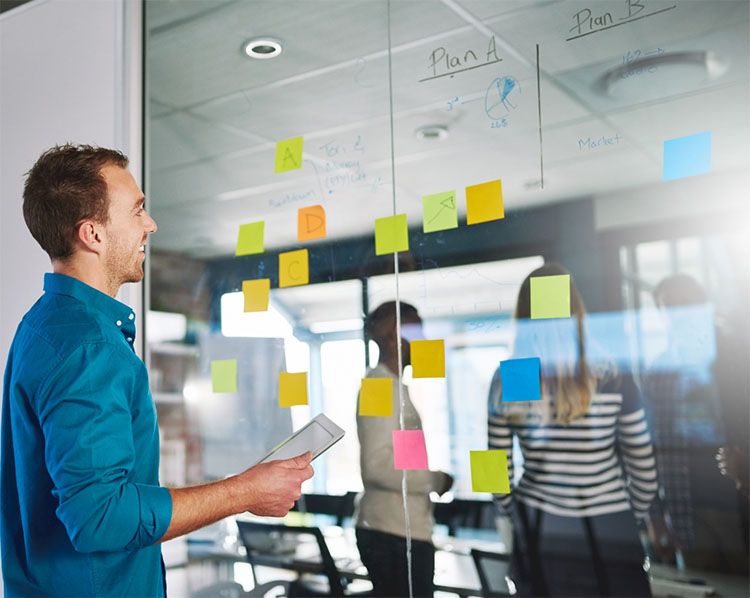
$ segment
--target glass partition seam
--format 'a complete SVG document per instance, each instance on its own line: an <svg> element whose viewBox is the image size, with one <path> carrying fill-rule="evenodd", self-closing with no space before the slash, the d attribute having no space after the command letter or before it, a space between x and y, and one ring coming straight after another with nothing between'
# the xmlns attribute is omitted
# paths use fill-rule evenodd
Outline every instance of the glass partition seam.
<svg viewBox="0 0 750 598"><path fill-rule="evenodd" d="M400 405L399 424L401 430L405 430L405 401L403 387L403 370L401 336L401 313L399 283L399 272L398 251L393 251L396 300L396 328L398 371L399 405ZM392 62L391 15L391 1L387 1L388 69L389 99L389 118L390 132L392 187L393 215L395 216L397 211L395 165L395 143L394 138ZM407 574L409 589L409 598L413 598L412 567L411 533L408 507L407 470L402 469L402 497L404 508L406 542Z"/></svg>

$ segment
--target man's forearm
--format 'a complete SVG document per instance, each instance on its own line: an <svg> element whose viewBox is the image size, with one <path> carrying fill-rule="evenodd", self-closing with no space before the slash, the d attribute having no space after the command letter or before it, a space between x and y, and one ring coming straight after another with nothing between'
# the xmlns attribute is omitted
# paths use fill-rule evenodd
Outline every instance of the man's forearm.
<svg viewBox="0 0 750 598"><path fill-rule="evenodd" d="M178 489L169 489L172 500L172 516L167 530L158 542L163 542L191 532L230 516L246 511L263 516L282 517L290 510L300 495L302 482L313 476L313 470L310 464L313 455L309 452L295 458L256 465L242 473L223 480L198 486Z"/></svg>
<svg viewBox="0 0 750 598"><path fill-rule="evenodd" d="M235 478L229 478L225 480L193 487L169 489L172 499L172 517L168 528L164 535L158 542L164 542L191 532L216 522L226 517L242 512L237 500L239 492Z"/></svg>

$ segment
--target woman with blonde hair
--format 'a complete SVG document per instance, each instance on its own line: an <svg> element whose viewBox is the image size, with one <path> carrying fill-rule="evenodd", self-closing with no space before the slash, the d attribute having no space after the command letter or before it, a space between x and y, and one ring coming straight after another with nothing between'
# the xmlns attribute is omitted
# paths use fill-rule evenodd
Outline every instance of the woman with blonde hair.
<svg viewBox="0 0 750 598"><path fill-rule="evenodd" d="M541 400L503 399L500 367L491 384L488 409L488 448L506 450L512 493L494 496L496 502L513 520L514 542L510 572L520 595L547 596L650 596L648 578L643 568L644 556L635 521L645 515L657 489L653 452L639 390L630 375L619 374L612 365L587 361L587 346L592 344L585 331L585 306L571 276L570 289L571 318L531 319L531 278L569 274L561 265L549 263L531 273L522 283L515 312L516 330L513 359L539 358ZM523 456L523 473L517 486L513 487L514 470L512 448L515 435Z"/></svg>

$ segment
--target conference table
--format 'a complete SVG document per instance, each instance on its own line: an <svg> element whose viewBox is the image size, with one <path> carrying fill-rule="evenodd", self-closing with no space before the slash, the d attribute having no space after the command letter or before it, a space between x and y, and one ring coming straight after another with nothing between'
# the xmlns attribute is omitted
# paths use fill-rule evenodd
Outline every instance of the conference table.
<svg viewBox="0 0 750 598"><path fill-rule="evenodd" d="M477 539L437 536L433 539L436 547L434 581L436 590L464 597L482 595L480 581L471 554L471 547L491 552L505 553L506 549L503 543ZM192 541L188 537L187 548L187 563L211 563L215 566L217 580L231 580L233 575L234 562L246 562L246 552L241 543L224 541L220 543L203 540ZM269 552L254 558L256 565L295 572L299 574L320 573L322 569L317 543L313 540L299 542L292 546ZM360 561L353 529L331 526L322 530L326 544L342 577L351 580L368 580L367 570Z"/></svg>

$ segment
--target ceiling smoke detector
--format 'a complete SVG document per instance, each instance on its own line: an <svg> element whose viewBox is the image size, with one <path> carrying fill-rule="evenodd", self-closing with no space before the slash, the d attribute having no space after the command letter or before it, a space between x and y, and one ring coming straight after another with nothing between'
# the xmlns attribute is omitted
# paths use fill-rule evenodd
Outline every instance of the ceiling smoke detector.
<svg viewBox="0 0 750 598"><path fill-rule="evenodd" d="M283 49L281 42L271 38L255 38L248 41L243 44L243 52L249 57L257 59L269 59L274 58L280 55Z"/></svg>
<svg viewBox="0 0 750 598"><path fill-rule="evenodd" d="M448 127L444 125L426 125L418 128L415 132L417 139L424 140L441 140L447 138L449 134Z"/></svg>

